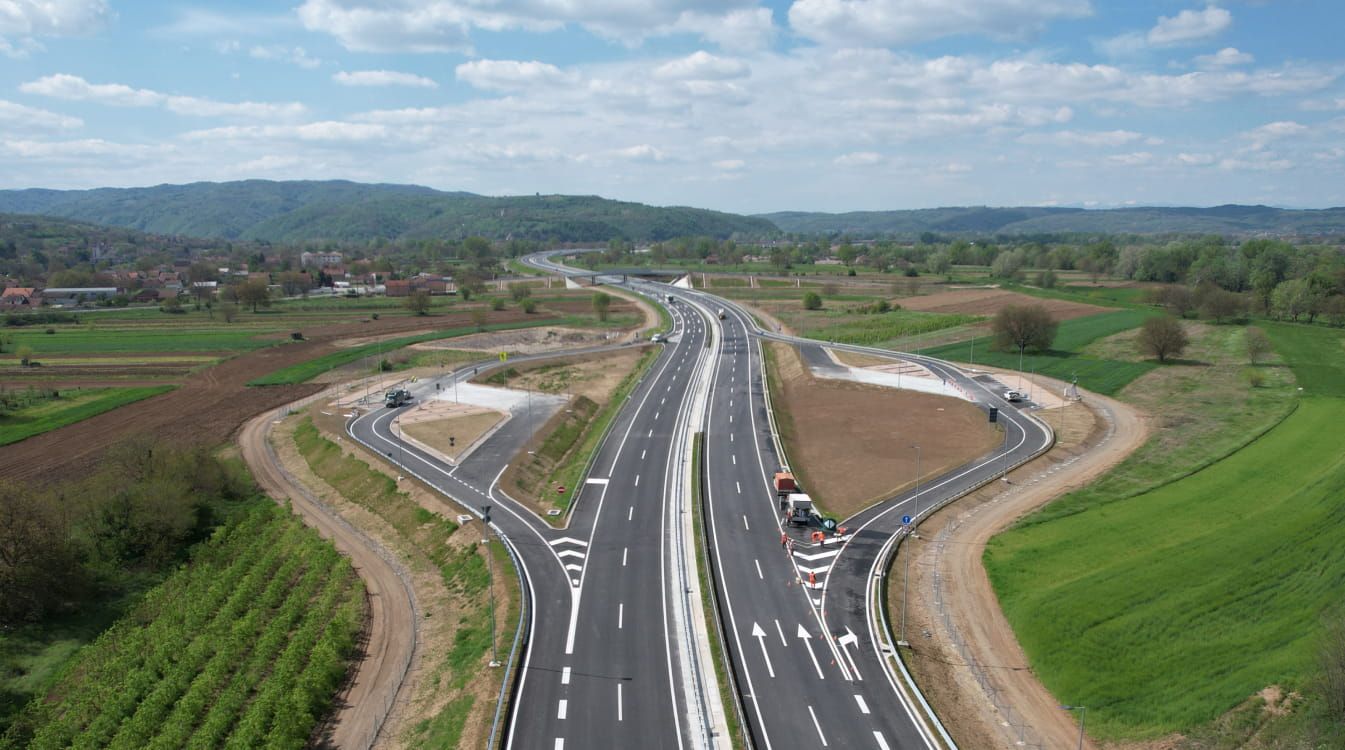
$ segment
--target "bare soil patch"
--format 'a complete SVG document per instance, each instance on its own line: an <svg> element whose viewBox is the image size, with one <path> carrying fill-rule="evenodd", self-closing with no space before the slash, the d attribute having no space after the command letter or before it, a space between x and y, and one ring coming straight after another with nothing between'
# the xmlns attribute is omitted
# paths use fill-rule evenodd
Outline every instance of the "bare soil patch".
<svg viewBox="0 0 1345 750"><path fill-rule="evenodd" d="M1063 300L1043 299L1005 290L977 288L944 291L901 300L902 307L910 310L939 313L955 313L992 316L1005 306L1027 304L1044 306L1055 320L1066 320L1110 311L1108 308Z"/></svg>
<svg viewBox="0 0 1345 750"><path fill-rule="evenodd" d="M0 475L11 481L41 482L92 467L108 447L140 434L151 434L170 442L213 445L225 442L250 417L318 392L324 386L313 384L251 388L246 385L251 380L275 370L312 359L336 350L335 342L356 335L402 334L426 328L423 317L389 317L367 323L352 321L305 329L306 341L286 343L242 354L187 376L176 390L1 448ZM436 326L447 328L473 325L468 313L436 316ZM518 311L491 312L486 322L499 323L535 318Z"/></svg>
<svg viewBox="0 0 1345 750"><path fill-rule="evenodd" d="M990 451L1000 440L999 434L977 407L957 399L845 381L813 378L792 346L774 343L769 346L776 366L771 393L792 467L804 486L826 512L843 519L914 484L917 472L917 451L910 446L919 445L920 474L929 478Z"/></svg>
<svg viewBox="0 0 1345 750"><path fill-rule="evenodd" d="M995 481L931 516L921 527L920 538L902 546L898 556L912 555L908 620L913 648L904 655L921 688L961 747L1016 749L1021 726L1026 743L1047 748L1074 747L1079 735L1075 717L1059 709L1060 701L1039 683L1001 610L982 563L985 544L995 534L1029 512L1096 479L1144 443L1149 432L1148 418L1131 406L1085 392L1084 401L1038 414L1057 431L1057 443L1046 455L1008 474L1009 483ZM1005 711L998 710L967 664L980 664ZM902 600L901 577L890 577L889 599L896 608ZM1059 391L1066 384L1037 376L1041 387ZM943 619L949 616L965 650L955 644ZM936 571L942 587L942 602L933 595ZM1097 747L1085 739L1085 747Z"/></svg>
<svg viewBox="0 0 1345 750"><path fill-rule="evenodd" d="M503 421L506 415L496 411L471 405L456 404L444 401L434 401L406 413L397 419L401 433L424 444L455 461L480 438Z"/></svg>
<svg viewBox="0 0 1345 750"><path fill-rule="evenodd" d="M510 377L503 384L515 389L530 389L546 393L584 396L602 404L643 355L643 349L633 347L616 351L574 356L563 359L524 363L513 368L518 376ZM476 381L495 383L490 377Z"/></svg>
<svg viewBox="0 0 1345 750"><path fill-rule="evenodd" d="M517 355L534 354L586 346L595 346L612 343L617 334L608 332L560 327L539 327L473 334L467 336L415 344L410 349L425 351L433 351L447 349L488 352L506 352Z"/></svg>

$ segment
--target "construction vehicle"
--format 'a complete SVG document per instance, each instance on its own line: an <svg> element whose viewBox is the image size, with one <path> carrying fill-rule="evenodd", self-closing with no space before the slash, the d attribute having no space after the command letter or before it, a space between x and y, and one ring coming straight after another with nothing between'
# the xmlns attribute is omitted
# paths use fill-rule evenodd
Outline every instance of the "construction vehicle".
<svg viewBox="0 0 1345 750"><path fill-rule="evenodd" d="M787 524L794 526L808 526L813 523L814 515L814 509L812 500L808 495L801 493L789 493L784 500Z"/></svg>
<svg viewBox="0 0 1345 750"><path fill-rule="evenodd" d="M412 399L410 392L405 389L397 389L388 391L385 397L385 405L389 408L394 408L402 406L410 402Z"/></svg>
<svg viewBox="0 0 1345 750"><path fill-rule="evenodd" d="M774 474L773 484L778 498L784 498L793 493L799 492L800 489L795 478L792 473L781 469Z"/></svg>

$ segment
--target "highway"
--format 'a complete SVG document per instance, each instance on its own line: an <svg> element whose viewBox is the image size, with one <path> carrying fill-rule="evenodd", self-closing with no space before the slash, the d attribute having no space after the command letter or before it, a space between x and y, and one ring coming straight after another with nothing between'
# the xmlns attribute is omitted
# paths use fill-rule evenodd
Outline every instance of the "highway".
<svg viewBox="0 0 1345 750"><path fill-rule="evenodd" d="M1003 387L931 358L847 345L828 346L916 362L959 386L980 408L998 407L1005 437L999 450L921 483L919 493L902 493L841 522L847 533L820 544L783 526L770 478L784 463L771 421L762 369L762 340L795 344L810 365L835 366L816 342L761 330L746 310L710 294L622 278L623 285L668 302L675 330L654 365L618 414L563 530L554 528L498 491L498 477L550 412L518 413L457 467L400 442L390 426L399 409L376 409L349 420L350 435L469 508L492 504L493 528L517 555L530 599L528 635L505 736L508 748L723 747L723 738L712 736L713 668L700 657L690 621L693 571L686 570L684 523L688 443L693 432L704 432L705 525L715 596L740 710L753 747L933 748L954 746L893 653L893 637L878 595L893 547L907 531L902 516L919 517L1048 449L1053 438L1046 425L1003 399ZM524 258L526 264L565 275L586 274L550 262L554 251ZM444 393L476 368L462 368L441 385ZM432 381L419 385L416 398L432 396Z"/></svg>
<svg viewBox="0 0 1345 750"><path fill-rule="evenodd" d="M400 441L391 424L401 409L374 408L349 420L348 434L473 511L490 504L494 530L518 555L530 601L529 632L506 734L507 746L521 748L704 747L708 734L694 671L686 668L685 603L672 583L678 577L677 552L670 546L675 537L670 518L672 467L678 424L685 423L692 372L706 368L714 353L705 347L706 321L674 311L675 330L648 374L631 395L600 448L565 528L556 529L500 492L496 483L504 468L551 413L537 408L531 416L519 408L492 437L455 467ZM480 365L460 369L442 381L438 393L451 394L454 380L471 379ZM434 380L412 386L416 401L436 395Z"/></svg>

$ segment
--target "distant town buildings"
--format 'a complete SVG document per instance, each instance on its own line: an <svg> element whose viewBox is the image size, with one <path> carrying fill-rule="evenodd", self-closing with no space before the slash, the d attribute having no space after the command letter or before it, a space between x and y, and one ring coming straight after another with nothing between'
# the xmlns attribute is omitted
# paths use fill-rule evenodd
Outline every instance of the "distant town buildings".
<svg viewBox="0 0 1345 750"><path fill-rule="evenodd" d="M325 266L338 266L342 264L343 260L343 254L339 252L303 252L300 256L301 266L306 268L311 267L321 268Z"/></svg>

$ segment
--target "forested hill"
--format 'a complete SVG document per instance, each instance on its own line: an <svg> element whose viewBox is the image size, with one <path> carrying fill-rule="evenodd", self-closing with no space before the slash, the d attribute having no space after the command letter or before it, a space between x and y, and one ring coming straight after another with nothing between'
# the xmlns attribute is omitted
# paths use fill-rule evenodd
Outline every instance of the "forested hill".
<svg viewBox="0 0 1345 750"><path fill-rule="evenodd" d="M838 213L784 212L760 215L786 232L809 234L848 234L863 237L891 235L914 238L923 233L945 234L994 234L1019 235L1075 233L1098 234L1192 234L1249 235L1345 235L1345 208L1297 210L1257 206L1226 205L1211 208L1155 207L1096 209L1041 207L1000 208L972 207Z"/></svg>
<svg viewBox="0 0 1345 750"><path fill-rule="evenodd" d="M689 236L771 235L779 231L767 220L687 207L656 207L595 197L550 195L506 197L488 197L460 192L443 192L419 186L356 183L345 181L301 181L281 182L252 180L233 182L66 191L36 189L0 191L0 212L50 215L162 234L280 242L327 240L344 242L380 239L451 238L474 236L577 242L603 242L615 238L640 241Z"/></svg>

